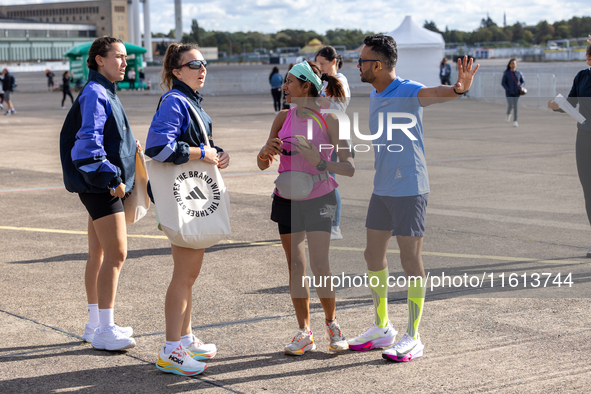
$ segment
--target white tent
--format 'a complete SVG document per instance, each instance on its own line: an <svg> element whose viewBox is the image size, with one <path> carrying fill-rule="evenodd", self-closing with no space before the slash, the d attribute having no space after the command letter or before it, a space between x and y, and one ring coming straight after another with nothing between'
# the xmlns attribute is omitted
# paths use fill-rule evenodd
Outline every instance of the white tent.
<svg viewBox="0 0 591 394"><path fill-rule="evenodd" d="M431 31L422 27L413 21L411 16L406 16L402 23L398 28L391 32L386 34L393 37L397 43L398 53L398 60L395 68L397 76L419 82L427 86L435 86L440 85L439 72L439 65L444 56L445 43L442 35Z"/></svg>

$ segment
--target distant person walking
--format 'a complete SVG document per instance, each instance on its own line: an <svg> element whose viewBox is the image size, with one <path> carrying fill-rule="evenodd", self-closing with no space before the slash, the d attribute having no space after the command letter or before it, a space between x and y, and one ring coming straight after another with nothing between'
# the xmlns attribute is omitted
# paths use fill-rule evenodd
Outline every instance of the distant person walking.
<svg viewBox="0 0 591 394"><path fill-rule="evenodd" d="M4 68L2 72L2 88L4 92L4 99L7 104L7 110L5 115L12 115L16 113L16 111L13 105L12 100L13 87L15 82L14 76L9 73L8 69Z"/></svg>
<svg viewBox="0 0 591 394"><path fill-rule="evenodd" d="M513 110L513 126L518 128L518 100L521 93L521 89L525 86L525 82L522 73L516 70L517 62L516 64L516 59L510 59L502 78L502 85L505 90L508 104L506 121L510 123L511 115L511 110Z"/></svg>
<svg viewBox="0 0 591 394"><path fill-rule="evenodd" d="M3 109L4 95L3 86L3 79L0 73L0 110Z"/></svg>
<svg viewBox="0 0 591 394"><path fill-rule="evenodd" d="M139 90L143 91L144 90L143 85L145 78L145 74L143 70L144 69L139 69Z"/></svg>
<svg viewBox="0 0 591 394"><path fill-rule="evenodd" d="M50 91L54 90L54 79L53 79L55 75L52 71L48 69L46 72L47 81L48 91Z"/></svg>
<svg viewBox="0 0 591 394"><path fill-rule="evenodd" d="M579 178L583 189L587 216L591 224L591 68L587 68L578 73L574 79L572 87L567 99L570 104L574 106L579 105L579 111L586 119L586 123L577 123L576 152L576 160ZM591 45L586 49L586 64L591 67ZM548 102L548 107L556 111L561 111L558 105L552 100ZM586 255L587 258L591 258L591 246ZM588 42L591 44L591 34Z"/></svg>
<svg viewBox="0 0 591 394"><path fill-rule="evenodd" d="M134 69L130 69L128 72L129 90L135 90L136 73Z"/></svg>
<svg viewBox="0 0 591 394"><path fill-rule="evenodd" d="M283 81L283 77L279 73L278 67L274 67L269 77L269 82L271 86L271 93L273 98L274 110L277 114L281 109L281 98Z"/></svg>
<svg viewBox="0 0 591 394"><path fill-rule="evenodd" d="M65 109L64 105L66 98L66 96L69 96L73 105L74 100L70 89L70 84L72 80L72 78L69 73L68 71L65 71L62 78L62 84L63 96L61 104L61 109Z"/></svg>
<svg viewBox="0 0 591 394"><path fill-rule="evenodd" d="M450 81L451 73L451 67L447 62L447 58L444 57L441 62L440 65L440 76L441 84L444 85L451 85Z"/></svg>

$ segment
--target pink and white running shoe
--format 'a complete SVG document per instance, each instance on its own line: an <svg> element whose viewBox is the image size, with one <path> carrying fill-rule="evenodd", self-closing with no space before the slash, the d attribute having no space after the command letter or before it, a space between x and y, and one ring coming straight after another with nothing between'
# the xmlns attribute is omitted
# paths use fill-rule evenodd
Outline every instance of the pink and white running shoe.
<svg viewBox="0 0 591 394"><path fill-rule="evenodd" d="M349 345L349 349L356 351L365 351L370 350L376 347L389 347L394 343L397 333L390 321L385 328L378 327L374 322L366 331L360 335L348 341Z"/></svg>
<svg viewBox="0 0 591 394"><path fill-rule="evenodd" d="M391 360L398 362L408 362L423 355L424 346L420 340L420 337L416 339L412 338L408 333L405 333L403 337L397 343L387 350L383 351L382 355L384 359Z"/></svg>

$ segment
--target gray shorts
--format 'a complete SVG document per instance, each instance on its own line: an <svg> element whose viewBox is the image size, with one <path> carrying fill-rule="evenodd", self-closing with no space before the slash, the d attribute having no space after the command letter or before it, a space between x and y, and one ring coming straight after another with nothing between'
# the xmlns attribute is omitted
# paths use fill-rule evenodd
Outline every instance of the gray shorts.
<svg viewBox="0 0 591 394"><path fill-rule="evenodd" d="M4 99L5 101L9 101L11 100L12 92L13 91L5 91L4 94Z"/></svg>
<svg viewBox="0 0 591 394"><path fill-rule="evenodd" d="M393 236L397 235L404 236L424 236L425 228L425 216L428 197L428 193L420 195L401 197L380 196L372 194L369 205L366 222L366 228L376 230L391 231Z"/></svg>

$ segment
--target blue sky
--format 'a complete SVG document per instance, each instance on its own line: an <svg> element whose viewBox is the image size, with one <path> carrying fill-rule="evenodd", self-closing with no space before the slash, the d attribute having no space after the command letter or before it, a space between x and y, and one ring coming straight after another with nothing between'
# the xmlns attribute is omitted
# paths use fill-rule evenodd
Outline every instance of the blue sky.
<svg viewBox="0 0 591 394"><path fill-rule="evenodd" d="M270 33L285 29L295 29L314 30L320 33L337 28L359 29L363 31L386 32L394 30L402 21L405 15L411 15L415 21L422 25L425 20L433 20L441 30L445 28L469 31L474 30L488 13L497 24L502 25L504 12L507 16L507 24L511 25L518 21L533 25L543 19L551 23L576 16L591 16L591 0L536 0L529 2L522 2L502 0L480 0L468 1L446 0L417 1L403 0L396 1L388 0L361 1L357 0L301 0L297 1L275 0L183 0L183 30L189 32L192 19L197 19L201 27L207 30L238 31L257 31ZM166 32L174 28L174 0L151 0L151 14L152 32ZM18 4L45 3L56 2L49 0L0 0L1 5Z"/></svg>

